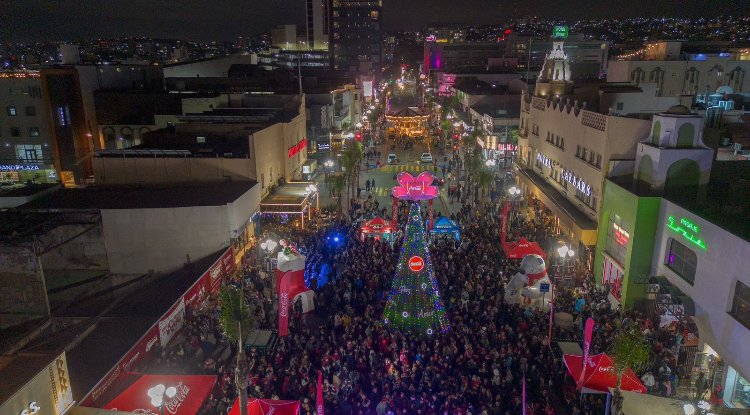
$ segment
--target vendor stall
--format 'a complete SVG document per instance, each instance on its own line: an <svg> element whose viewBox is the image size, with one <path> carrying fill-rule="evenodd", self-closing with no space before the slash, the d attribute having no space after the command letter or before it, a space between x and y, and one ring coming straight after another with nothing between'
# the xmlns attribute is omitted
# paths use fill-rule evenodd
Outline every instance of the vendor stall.
<svg viewBox="0 0 750 415"><path fill-rule="evenodd" d="M210 375L146 375L141 376L118 396L107 404L103 409L141 413L159 413L162 408L169 414L180 415L196 415L216 383L216 376Z"/></svg>
<svg viewBox="0 0 750 415"><path fill-rule="evenodd" d="M430 231L431 237L443 235L449 235L453 237L456 241L460 241L460 230L458 226L451 220L447 217L444 216L439 218L435 221L434 227Z"/></svg>
<svg viewBox="0 0 750 415"><path fill-rule="evenodd" d="M614 367L614 361L607 355L602 353L590 357L590 360L584 377L583 388L583 393L608 393L610 388L616 386L617 380L617 376ZM622 376L621 389L624 391L630 391L645 394L647 389L641 381L631 369L627 367ZM579 355L571 355L565 354L563 359L569 373L573 379L580 379L583 368L583 357Z"/></svg>
<svg viewBox="0 0 750 415"><path fill-rule="evenodd" d="M522 237L517 242L508 242L502 245L508 259L521 259L528 255L534 254L539 255L543 258L546 258L546 254L542 248L535 242L531 242Z"/></svg>
<svg viewBox="0 0 750 415"><path fill-rule="evenodd" d="M372 237L377 240L383 239L384 241L391 242L393 233L391 224L379 217L376 217L368 221L362 223L360 229L360 235L362 240L368 237Z"/></svg>
<svg viewBox="0 0 750 415"><path fill-rule="evenodd" d="M248 415L265 415L269 414L280 415L299 415L300 404L299 401L281 400L259 399L249 398L248 403ZM239 399L237 399L228 414L229 415L240 415L241 411L240 410Z"/></svg>

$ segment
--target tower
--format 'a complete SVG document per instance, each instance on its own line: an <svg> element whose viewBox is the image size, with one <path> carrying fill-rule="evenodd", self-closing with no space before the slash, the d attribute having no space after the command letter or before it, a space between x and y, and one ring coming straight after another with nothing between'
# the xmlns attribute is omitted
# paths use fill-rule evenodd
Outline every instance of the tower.
<svg viewBox="0 0 750 415"><path fill-rule="evenodd" d="M539 96L560 95L571 93L573 85L569 59L567 55L564 51L564 40L557 39L553 41L553 45L552 49L546 56L544 63L537 80L535 90L535 95Z"/></svg>

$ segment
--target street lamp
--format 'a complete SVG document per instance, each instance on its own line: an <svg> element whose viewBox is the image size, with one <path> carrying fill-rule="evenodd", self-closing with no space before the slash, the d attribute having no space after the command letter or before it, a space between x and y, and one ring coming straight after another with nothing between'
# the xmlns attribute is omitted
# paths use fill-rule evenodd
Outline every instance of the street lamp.
<svg viewBox="0 0 750 415"><path fill-rule="evenodd" d="M260 244L261 249L267 254L266 260L268 261L268 267L270 271L271 261L271 255L278 245L278 243L271 239L269 239L264 242Z"/></svg>
<svg viewBox="0 0 750 415"><path fill-rule="evenodd" d="M151 400L151 405L159 409L161 414L164 415L164 410L163 406L164 402L164 396L166 395L169 399L173 398L176 394L176 387L166 387L162 384L157 384L157 385L149 389L147 393Z"/></svg>
<svg viewBox="0 0 750 415"><path fill-rule="evenodd" d="M563 262L563 268L564 266L567 270L567 264L568 258L572 259L575 254L575 252L570 248L566 245L562 245L557 251L559 256L562 258Z"/></svg>
<svg viewBox="0 0 750 415"><path fill-rule="evenodd" d="M375 110L375 106L373 105L372 104L369 108L369 110Z"/></svg>
<svg viewBox="0 0 750 415"><path fill-rule="evenodd" d="M508 190L509 194L514 197L518 196L521 194L521 190L515 186L514 186L509 189Z"/></svg>
<svg viewBox="0 0 750 415"><path fill-rule="evenodd" d="M357 129L361 129L363 125L364 124L357 122L359 123L355 124L355 126Z"/></svg>

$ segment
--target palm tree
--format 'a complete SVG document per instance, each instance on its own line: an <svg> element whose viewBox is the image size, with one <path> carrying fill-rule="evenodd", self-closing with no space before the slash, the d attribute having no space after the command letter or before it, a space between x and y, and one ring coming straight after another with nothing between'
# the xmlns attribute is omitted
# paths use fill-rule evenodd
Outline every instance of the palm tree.
<svg viewBox="0 0 750 415"><path fill-rule="evenodd" d="M357 142L352 142L342 154L342 164L346 171L346 179L349 186L349 198L353 198L356 193L356 189L359 184L359 177L360 169L363 153L361 143Z"/></svg>
<svg viewBox="0 0 750 415"><path fill-rule="evenodd" d="M237 369L235 373L235 381L240 402L240 407L241 415L248 415L247 408L248 403L247 386L247 378L246 365L244 359L244 340L253 328L253 321L249 306L242 290L231 286L223 286L219 293L219 302L220 308L219 323L224 334L230 342L237 342L238 349L237 354Z"/></svg>
<svg viewBox="0 0 750 415"><path fill-rule="evenodd" d="M615 337L609 348L608 353L613 360L617 378L616 388L612 400L612 409L614 415L620 415L622 405L621 386L623 373L628 367L637 373L647 368L651 360L651 347L642 334L635 327L625 328L621 327L619 332Z"/></svg>
<svg viewBox="0 0 750 415"><path fill-rule="evenodd" d="M490 184L492 184L494 177L493 173L485 168L481 168L476 175L477 183L482 191L482 202L484 203Z"/></svg>
<svg viewBox="0 0 750 415"><path fill-rule="evenodd" d="M342 175L337 175L335 176L331 176L329 184L332 188L333 193L338 199L338 208L340 212L342 208L342 197L340 197L341 192L345 189L346 185L346 178Z"/></svg>

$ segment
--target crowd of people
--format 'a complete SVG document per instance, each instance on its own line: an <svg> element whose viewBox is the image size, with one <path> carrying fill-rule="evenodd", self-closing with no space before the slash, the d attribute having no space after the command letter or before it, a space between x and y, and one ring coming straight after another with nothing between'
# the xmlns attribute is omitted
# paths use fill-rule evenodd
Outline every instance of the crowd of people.
<svg viewBox="0 0 750 415"><path fill-rule="evenodd" d="M449 238L436 238L429 248L451 330L425 337L383 325L383 312L400 251L399 239L393 246L381 240L359 238L358 219L369 211L360 208L321 227L305 230L292 227L275 227L279 234L315 258L312 273L319 273L327 263L326 284L310 283L316 290L316 310L303 315L298 304L293 307L289 336L280 338L272 349L248 349L243 363L247 371L249 397L300 400L302 415L315 414L317 371L323 372L326 411L337 414L517 414L522 412L522 385L525 380L528 415L574 414L586 415L603 413L605 403L602 395L581 395L568 375L558 349L548 341L548 313L504 302L504 285L516 271L518 264L506 259L497 238L501 223L501 205L489 205L480 210L466 203L450 217L461 227L461 243ZM167 373L200 373L217 374L218 384L201 411L205 414L226 413L235 400L236 345L227 342L218 323L218 305L211 298L199 309L189 311L185 340L163 351L155 367ZM597 290L587 290L583 308L570 310L579 323L566 328L556 326L553 338L577 341L581 338L580 322L590 315L596 319L592 353L605 352L620 324L636 325L653 344L656 358L650 372L655 379L643 374L650 392L674 396L680 376L676 361L683 339L692 328L670 326L660 329L659 324L637 313L622 314L607 307L597 307ZM258 267L246 266L230 283L243 290L252 305L256 328L275 329L277 304L270 277ZM513 234L535 239L539 232L536 222L517 217L512 223ZM564 291L559 293L562 306L567 296L574 305L581 293ZM341 243L333 246L326 237L333 232L341 236ZM398 214L404 215L409 206L401 204Z"/></svg>

